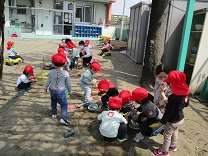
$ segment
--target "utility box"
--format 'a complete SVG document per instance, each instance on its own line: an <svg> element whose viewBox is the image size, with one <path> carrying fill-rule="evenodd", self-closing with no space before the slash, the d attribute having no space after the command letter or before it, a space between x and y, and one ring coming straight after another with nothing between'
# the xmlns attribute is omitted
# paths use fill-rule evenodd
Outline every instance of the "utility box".
<svg viewBox="0 0 208 156"><path fill-rule="evenodd" d="M130 8L130 23L127 47L127 56L128 56L136 62L136 63L141 64L143 63L146 46L146 41L148 33L149 24L150 14L150 10L151 10L149 5L150 5L149 3L141 2L135 5Z"/></svg>

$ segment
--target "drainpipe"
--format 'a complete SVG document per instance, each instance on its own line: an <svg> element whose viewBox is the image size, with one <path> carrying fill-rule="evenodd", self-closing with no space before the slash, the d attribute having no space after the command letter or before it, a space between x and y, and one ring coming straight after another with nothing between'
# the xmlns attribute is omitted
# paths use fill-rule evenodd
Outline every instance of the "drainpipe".
<svg viewBox="0 0 208 156"><path fill-rule="evenodd" d="M177 66L177 70L181 71L182 73L184 70L184 69L186 58L188 46L189 38L190 38L190 34L192 22L194 9L195 4L195 0L188 0L187 2L186 13L184 23L182 37L180 49L179 53L179 57Z"/></svg>
<svg viewBox="0 0 208 156"><path fill-rule="evenodd" d="M112 11L112 3L108 3L110 4L107 4L107 11L106 22L106 26L109 26L111 21Z"/></svg>
<svg viewBox="0 0 208 156"><path fill-rule="evenodd" d="M121 24L120 35L120 36L119 40L122 41L122 36L123 30L124 18L125 6L126 0L124 0L123 11Z"/></svg>

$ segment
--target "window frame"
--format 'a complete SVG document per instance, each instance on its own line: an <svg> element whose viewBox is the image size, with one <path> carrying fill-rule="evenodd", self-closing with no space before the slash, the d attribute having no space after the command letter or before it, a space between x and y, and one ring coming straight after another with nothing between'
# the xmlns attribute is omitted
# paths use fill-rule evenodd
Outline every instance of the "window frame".
<svg viewBox="0 0 208 156"><path fill-rule="evenodd" d="M26 15L27 14L26 5L17 5L17 14L22 15ZM18 11L19 11L19 12L18 13Z"/></svg>

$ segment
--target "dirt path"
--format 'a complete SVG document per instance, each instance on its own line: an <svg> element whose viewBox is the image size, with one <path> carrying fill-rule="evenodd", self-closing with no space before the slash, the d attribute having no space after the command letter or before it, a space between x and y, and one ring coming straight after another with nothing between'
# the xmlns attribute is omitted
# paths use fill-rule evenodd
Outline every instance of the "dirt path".
<svg viewBox="0 0 208 156"><path fill-rule="evenodd" d="M159 147L163 140L163 136L159 135L155 137L147 137L139 143L134 143L133 138L136 132L128 128L129 140L120 144L116 142L109 143L103 141L99 133L99 123L96 118L100 111L92 113L86 109L82 110L78 109L69 109L69 119L72 125L66 126L59 124L57 119L51 119L50 98L49 94L43 95L42 85L38 84L33 85L36 88L18 98L12 99L15 94L14 87L17 79L22 72L25 65L29 64L35 67L35 74L42 70L42 57L50 58L50 55L56 52L59 40L15 40L15 47L18 52L27 59L25 64L13 66L4 66L4 77L0 84L1 91L0 92L0 156L61 156L81 155L102 156L100 155L111 156L137 156L154 156L153 152L154 148ZM207 104L200 103L192 97L190 107L185 109L185 125L180 129L177 152L170 152L170 156L194 156L199 155L203 156L208 155L208 111ZM104 57L98 56L99 50L93 49L93 53L96 58L102 65L102 77L107 79L117 86L119 90L126 89L131 91L139 85L138 83L141 75L142 66L136 64L129 58L125 55L118 52L113 52L111 57ZM68 100L69 104L79 104L83 99L83 97L78 97L75 93L83 93L77 83L79 78L76 73L86 70L71 73L71 81L73 89L73 93L70 100ZM64 133L70 128L74 128L75 132L74 136L67 138L63 137ZM95 96L94 101L101 97ZM149 91L152 92L151 88Z"/></svg>

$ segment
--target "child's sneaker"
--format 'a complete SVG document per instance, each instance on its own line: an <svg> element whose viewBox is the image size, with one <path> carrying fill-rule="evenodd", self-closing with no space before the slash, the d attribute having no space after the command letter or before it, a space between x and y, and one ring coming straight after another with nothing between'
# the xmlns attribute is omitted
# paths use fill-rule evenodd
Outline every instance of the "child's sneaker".
<svg viewBox="0 0 208 156"><path fill-rule="evenodd" d="M90 104L91 103L87 100L83 101L81 104L77 105L78 108L82 106Z"/></svg>
<svg viewBox="0 0 208 156"><path fill-rule="evenodd" d="M142 133L140 131L139 134L138 132L134 138L134 141L137 142L138 142L143 139L144 139L144 135L140 134Z"/></svg>
<svg viewBox="0 0 208 156"><path fill-rule="evenodd" d="M169 149L169 151L175 151L173 152L177 151L177 147L175 146L170 146Z"/></svg>
<svg viewBox="0 0 208 156"><path fill-rule="evenodd" d="M26 91L27 90L23 89L19 91L22 93L25 93Z"/></svg>
<svg viewBox="0 0 208 156"><path fill-rule="evenodd" d="M30 90L34 88L32 86L28 86L27 89L28 90Z"/></svg>
<svg viewBox="0 0 208 156"><path fill-rule="evenodd" d="M60 121L59 122L66 125L69 125L69 121L66 119L60 119Z"/></svg>
<svg viewBox="0 0 208 156"><path fill-rule="evenodd" d="M57 115L58 114L52 114L52 118L56 119Z"/></svg>
<svg viewBox="0 0 208 156"><path fill-rule="evenodd" d="M120 144L121 143L127 140L128 139L128 135L126 134L124 139L121 139L117 138L117 140Z"/></svg>
<svg viewBox="0 0 208 156"><path fill-rule="evenodd" d="M132 130L133 129L139 130L140 128L140 127L139 123L135 122L131 124L129 124L129 126Z"/></svg>
<svg viewBox="0 0 208 156"><path fill-rule="evenodd" d="M159 148L154 150L154 154L157 156L169 156L169 153L167 151L166 153L162 151L163 150Z"/></svg>

